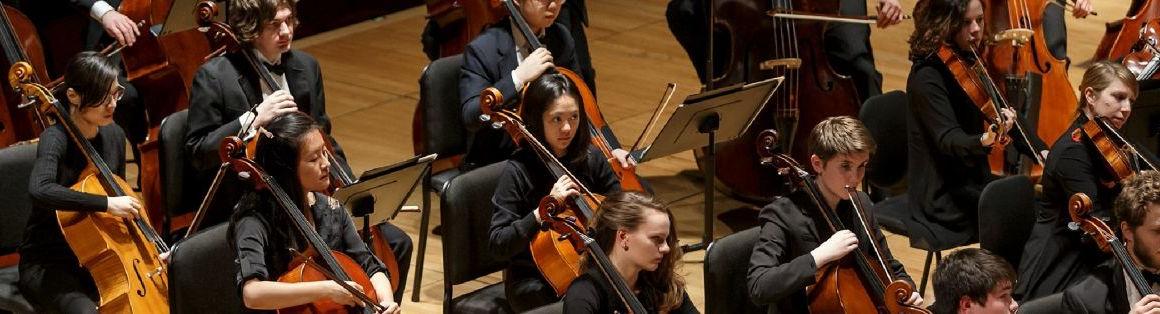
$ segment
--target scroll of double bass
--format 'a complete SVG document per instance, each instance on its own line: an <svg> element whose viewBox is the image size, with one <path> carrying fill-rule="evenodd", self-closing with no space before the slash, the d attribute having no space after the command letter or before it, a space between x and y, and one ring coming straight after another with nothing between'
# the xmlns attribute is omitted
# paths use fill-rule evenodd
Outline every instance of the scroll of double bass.
<svg viewBox="0 0 1160 314"><path fill-rule="evenodd" d="M883 249L876 244L872 225L867 218L867 205L853 187L846 187L857 222L857 226L847 226L837 215L836 209L828 207L814 181L814 177L789 156L775 153L772 144L775 131L768 130L761 133L758 152L764 162L774 166L778 171L792 180L796 186L807 194L816 209L814 219L823 222L818 227L823 234L832 234L841 230L848 230L868 240L864 245L870 247L869 254L860 248L852 251L840 260L822 267L818 271L816 283L808 289L811 313L872 313L884 311L890 313L931 313L925 309L904 303L914 292L914 287L908 282L894 277L888 266Z"/></svg>
<svg viewBox="0 0 1160 314"><path fill-rule="evenodd" d="M1118 239L1115 232L1102 220L1091 216L1092 204L1090 197L1083 193L1076 193L1069 198L1069 212L1073 222L1068 226L1074 229L1080 229L1087 235L1093 239L1101 250L1107 253L1111 253L1127 274L1133 286L1141 296L1154 294L1150 286L1138 267L1130 256L1123 242Z"/></svg>
<svg viewBox="0 0 1160 314"><path fill-rule="evenodd" d="M502 126L517 144L522 142L538 156L555 178L566 176L576 184L579 195L563 202L551 203L555 200L550 197L542 199L539 208L548 207L557 208L552 215L573 222L583 230L594 216L603 198L592 192L556 158L550 150L537 140L526 127L519 115L512 109L504 109L502 92L493 87L484 90L481 94L481 109L494 125ZM558 230L548 229L537 233L530 244L530 250L534 261L544 277L554 289L558 297L562 296L573 280L581 274L580 254L585 250L585 244L577 238L564 237Z"/></svg>
<svg viewBox="0 0 1160 314"><path fill-rule="evenodd" d="M63 235L81 265L91 273L100 295L98 306L101 311L113 313L163 313L169 311L167 270L159 255L168 251L169 247L147 222L147 210L141 210L139 217L131 219L117 217L105 212L84 212L57 210L56 215ZM44 124L48 125L50 116L63 127L70 138L84 156L88 164L72 187L75 191L111 197L129 196L136 197L131 188L123 179L114 174L99 153L74 124L66 107L54 98L45 86L31 82L32 68L27 63L19 62L9 70L9 81L23 96L35 101Z"/></svg>

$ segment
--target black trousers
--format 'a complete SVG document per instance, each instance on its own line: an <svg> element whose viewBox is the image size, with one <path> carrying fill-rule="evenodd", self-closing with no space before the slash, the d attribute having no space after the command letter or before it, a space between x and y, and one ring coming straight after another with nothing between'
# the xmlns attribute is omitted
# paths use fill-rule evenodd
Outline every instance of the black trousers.
<svg viewBox="0 0 1160 314"><path fill-rule="evenodd" d="M413 243L410 237L404 231L390 223L384 223L377 226L395 255L396 260L399 267L400 289L393 291L394 295L395 302L401 302L409 271L411 258L413 250Z"/></svg>
<svg viewBox="0 0 1160 314"><path fill-rule="evenodd" d="M583 0L572 0L565 3L564 8L560 11L559 16L556 21L567 28L574 41L574 51L575 57L579 65L579 69L572 69L583 77L586 83L595 94L597 92L595 81L596 73L592 64L585 27L588 22L587 17L586 6Z"/></svg>
<svg viewBox="0 0 1160 314"><path fill-rule="evenodd" d="M831 65L837 72L850 76L855 83L861 102L865 102L867 98L882 94L882 76L876 69L870 42L870 26L864 24L842 23L828 23L824 39L824 46ZM842 15L860 16L867 15L866 0L841 0L839 10Z"/></svg>
<svg viewBox="0 0 1160 314"><path fill-rule="evenodd" d="M517 267L509 267L504 272L504 286L507 299L511 307L515 312L520 313L544 306L560 300L555 294L554 289L546 282L535 268Z"/></svg>
<svg viewBox="0 0 1160 314"><path fill-rule="evenodd" d="M96 302L99 298L96 286L90 274L75 264L65 263L43 263L23 262L19 265L21 290L33 305L37 312L44 313L98 313Z"/></svg>

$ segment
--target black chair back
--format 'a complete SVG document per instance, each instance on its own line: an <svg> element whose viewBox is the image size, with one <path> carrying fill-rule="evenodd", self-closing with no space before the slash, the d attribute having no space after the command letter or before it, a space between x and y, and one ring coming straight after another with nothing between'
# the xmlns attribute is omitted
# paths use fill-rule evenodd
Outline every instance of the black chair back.
<svg viewBox="0 0 1160 314"><path fill-rule="evenodd" d="M704 264L706 313L710 314L719 313L766 313L767 308L753 303L750 299L747 290L747 276L751 253L759 235L760 227L754 227L727 236L713 242L707 250Z"/></svg>
<svg viewBox="0 0 1160 314"><path fill-rule="evenodd" d="M467 129L463 126L461 118L461 105L459 99L459 79L463 62L463 55L454 55L438 59L427 66L420 79L420 109L416 113L422 116L415 121L421 123L422 147L418 153L427 154L438 154L440 158L445 158L466 153L469 137Z"/></svg>
<svg viewBox="0 0 1160 314"><path fill-rule="evenodd" d="M228 235L229 224L220 224L213 227L205 229L183 241L172 251L168 270L169 280L169 298L172 313L240 313L244 311L244 304L241 298L241 291L236 282L239 269L235 263L236 253L231 247Z"/></svg>
<svg viewBox="0 0 1160 314"><path fill-rule="evenodd" d="M908 99L905 92L896 90L867 99L860 110L859 118L870 132L877 145L877 151L871 158L866 178L872 185L887 190L889 195L898 195L905 192L908 154L906 113L908 109Z"/></svg>
<svg viewBox="0 0 1160 314"><path fill-rule="evenodd" d="M989 183L983 190L980 197L978 210L979 236L980 247L988 250L1004 258L1013 265L1019 265L1024 246L1029 237L1035 221L1034 190L1033 184L1027 176L1016 175L1006 177Z"/></svg>
<svg viewBox="0 0 1160 314"><path fill-rule="evenodd" d="M457 177L450 182L441 199L441 222L445 231L443 237L445 280L450 285L460 284L503 269L508 263L497 259L489 252L489 228L493 210L491 200L495 190L496 178L502 174L508 163L502 162L475 169Z"/></svg>
<svg viewBox="0 0 1160 314"><path fill-rule="evenodd" d="M37 153L38 144L24 144L6 147L0 150L0 186L2 190L0 194L0 218L0 255L3 255L16 252L23 239L23 235L32 207L28 186L30 175Z"/></svg>
<svg viewBox="0 0 1160 314"><path fill-rule="evenodd" d="M188 127L188 110L182 110L168 116L161 122L158 141L160 146L159 154L161 189L166 215L166 225L162 229L169 229L169 220L174 216L195 211L198 202L185 199L187 194L185 182L189 173L193 173L185 157L185 137Z"/></svg>

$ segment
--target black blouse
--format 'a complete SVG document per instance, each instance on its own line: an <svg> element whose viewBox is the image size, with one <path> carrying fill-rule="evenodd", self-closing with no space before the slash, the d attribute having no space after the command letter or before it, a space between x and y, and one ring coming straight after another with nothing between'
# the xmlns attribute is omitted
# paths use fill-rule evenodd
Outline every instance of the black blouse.
<svg viewBox="0 0 1160 314"><path fill-rule="evenodd" d="M248 279L273 280L285 273L294 256L290 249L303 253L308 245L293 225L277 226L275 228L290 228L294 238L282 240L275 234L271 232L270 219L256 211L251 210L231 225L239 270L237 282L240 289ZM314 220L314 229L332 250L342 252L360 264L369 277L380 271L389 276L385 267L371 252L366 244L358 235L356 227L345 209L334 199L319 193L315 193L316 201L311 210ZM272 206L262 202L258 202L259 206Z"/></svg>
<svg viewBox="0 0 1160 314"><path fill-rule="evenodd" d="M69 137L62 125L55 125L44 130L41 135L37 150L37 157L30 175L29 191L33 206L26 228L20 250L22 263L59 262L77 264L77 259L65 240L55 215L56 210L83 211L105 211L107 207L107 197L70 190L70 186L77 182L82 171L87 167L88 163L80 149ZM113 173L123 177L125 160L124 154L126 137L123 130L115 124L99 127L96 137L89 140Z"/></svg>
<svg viewBox="0 0 1160 314"><path fill-rule="evenodd" d="M626 307L617 299L612 286L595 266L589 268L570 285L563 299L564 307L564 313L627 313ZM680 306L668 313L701 313L695 308L686 291ZM637 296L649 313L658 313L656 305L641 296Z"/></svg>
<svg viewBox="0 0 1160 314"><path fill-rule="evenodd" d="M538 273L532 260L528 245L539 230L539 226L533 213L543 197L548 195L557 178L553 177L540 160L530 150L518 150L508 162L504 171L498 179L497 187L492 198L494 209L490 226L490 249L497 257L510 258L512 268L517 268L534 273ZM619 182L602 155L591 149L584 165L569 166L569 170L578 177L582 184L595 193L608 193L620 190Z"/></svg>

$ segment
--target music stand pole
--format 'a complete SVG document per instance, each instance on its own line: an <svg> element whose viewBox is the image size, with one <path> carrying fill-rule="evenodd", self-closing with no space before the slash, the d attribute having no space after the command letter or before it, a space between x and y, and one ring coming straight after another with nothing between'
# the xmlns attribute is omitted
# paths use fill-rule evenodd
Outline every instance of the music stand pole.
<svg viewBox="0 0 1160 314"><path fill-rule="evenodd" d="M713 230L714 220L713 222L715 195L715 176L716 168L715 163L716 133L720 125L720 120L719 115L714 114L705 117L698 125L698 131L708 135L708 141L704 171L705 180L704 184L703 231L702 241L699 243L688 244L681 247L683 252L695 251L704 249L712 242L714 234Z"/></svg>

